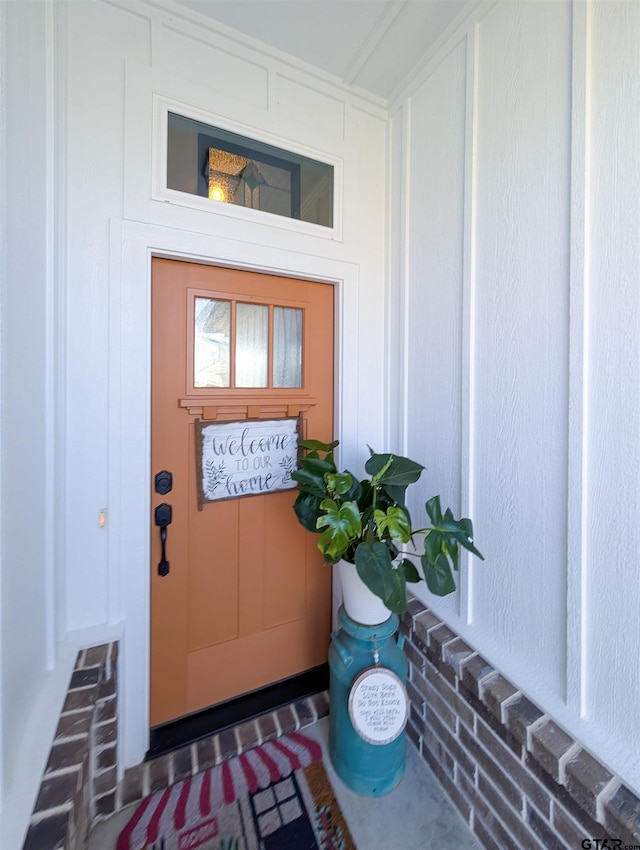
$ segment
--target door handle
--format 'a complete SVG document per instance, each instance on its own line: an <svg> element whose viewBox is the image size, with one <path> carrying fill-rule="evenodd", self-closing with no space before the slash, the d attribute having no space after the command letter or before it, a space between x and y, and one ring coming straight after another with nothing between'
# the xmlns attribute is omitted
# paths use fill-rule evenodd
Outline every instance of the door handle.
<svg viewBox="0 0 640 850"><path fill-rule="evenodd" d="M155 523L160 529L161 553L161 559L158 565L158 575L165 576L169 573L170 565L166 557L167 526L171 524L172 520L172 506L166 503L162 503L155 508Z"/></svg>

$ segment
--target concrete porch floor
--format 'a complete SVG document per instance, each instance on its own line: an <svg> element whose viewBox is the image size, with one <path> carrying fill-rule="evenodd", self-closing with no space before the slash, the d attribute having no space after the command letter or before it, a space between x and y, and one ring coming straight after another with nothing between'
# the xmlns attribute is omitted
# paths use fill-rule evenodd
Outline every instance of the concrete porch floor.
<svg viewBox="0 0 640 850"><path fill-rule="evenodd" d="M324 763L339 803L358 850L424 850L436 847L440 850L481 850L481 845L450 802L430 769L420 757L411 743L407 741L406 773L397 788L383 797L373 799L353 793L336 775L326 754L329 722L326 717L303 729L304 733L319 741L325 754ZM117 837L137 808L134 804L97 823L91 831L87 846L88 850L115 850Z"/></svg>

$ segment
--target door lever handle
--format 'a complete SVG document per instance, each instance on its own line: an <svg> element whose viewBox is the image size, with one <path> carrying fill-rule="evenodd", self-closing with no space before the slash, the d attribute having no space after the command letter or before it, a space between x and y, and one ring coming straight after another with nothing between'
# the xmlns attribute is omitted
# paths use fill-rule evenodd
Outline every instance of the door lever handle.
<svg viewBox="0 0 640 850"><path fill-rule="evenodd" d="M169 572L170 568L170 564L166 557L167 526L171 524L172 520L172 508L170 504L162 503L155 508L155 523L160 529L161 553L161 559L158 565L158 575L165 577Z"/></svg>

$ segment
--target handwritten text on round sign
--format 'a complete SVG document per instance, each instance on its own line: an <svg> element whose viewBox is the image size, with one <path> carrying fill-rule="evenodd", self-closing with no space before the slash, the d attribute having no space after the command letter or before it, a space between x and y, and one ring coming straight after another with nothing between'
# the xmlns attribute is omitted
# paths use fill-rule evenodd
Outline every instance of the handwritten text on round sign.
<svg viewBox="0 0 640 850"><path fill-rule="evenodd" d="M406 726L408 715L408 700L406 690L400 677L388 668L376 666L365 669L357 676L352 685L349 695L348 707L350 719L358 735L369 744L379 745L390 743L400 735Z"/></svg>

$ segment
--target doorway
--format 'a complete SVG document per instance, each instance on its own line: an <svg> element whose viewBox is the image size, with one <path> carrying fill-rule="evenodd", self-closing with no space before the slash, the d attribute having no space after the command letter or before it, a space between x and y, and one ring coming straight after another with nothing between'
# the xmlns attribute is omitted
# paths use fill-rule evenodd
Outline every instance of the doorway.
<svg viewBox="0 0 640 850"><path fill-rule="evenodd" d="M333 286L285 277L164 259L152 260L151 549L151 726L158 726L308 671L326 661L331 615L331 571L323 565L314 537L300 528L291 507L296 493L291 489L261 489L274 461L267 451L258 459L247 456L248 436L242 448L222 457L220 499L202 481L202 440L207 426L214 425L220 451L224 438L241 440L263 425L281 422L303 435L330 441L333 427ZM231 472L246 460L263 464L249 485L239 487L230 480Z"/></svg>

